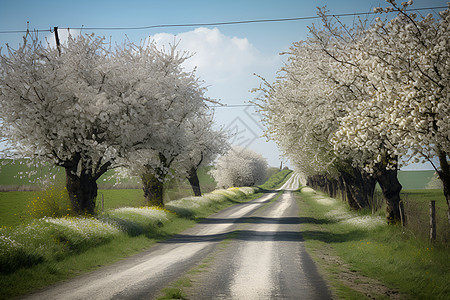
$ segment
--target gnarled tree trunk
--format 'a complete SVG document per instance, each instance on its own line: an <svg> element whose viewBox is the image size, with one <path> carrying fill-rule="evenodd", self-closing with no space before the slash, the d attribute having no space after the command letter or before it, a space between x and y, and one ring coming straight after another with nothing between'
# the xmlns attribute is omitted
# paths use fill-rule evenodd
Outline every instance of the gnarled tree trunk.
<svg viewBox="0 0 450 300"><path fill-rule="evenodd" d="M336 197L339 190L341 193L341 198L353 209L361 209L370 206L374 191L376 182L370 175L362 171L361 169L349 167L348 170L342 170L337 180L328 175L319 175L309 176L307 180L307 185L326 193L332 198Z"/></svg>
<svg viewBox="0 0 450 300"><path fill-rule="evenodd" d="M144 196L148 206L156 206L163 207L164 205L163 199L164 189L164 183L165 179L168 174L168 170L175 157L169 160L161 153L158 154L160 166L155 168L149 165L144 165L144 171L141 175L143 186Z"/></svg>
<svg viewBox="0 0 450 300"><path fill-rule="evenodd" d="M79 176L70 168L66 168L66 188L68 192L69 198L71 202L72 208L77 214L86 214L93 215L95 212L95 203L98 189L96 179L90 172L82 171Z"/></svg>
<svg viewBox="0 0 450 300"><path fill-rule="evenodd" d="M188 180L191 186L195 196L201 196L201 190L199 181L197 173L197 169L195 167L191 167L191 168L188 172Z"/></svg>
<svg viewBox="0 0 450 300"><path fill-rule="evenodd" d="M163 183L160 178L156 175L154 171L151 170L151 168L146 168L147 171L141 175L143 186L144 195L146 202L148 206L157 206L164 207L163 199L163 195L164 187Z"/></svg>
<svg viewBox="0 0 450 300"><path fill-rule="evenodd" d="M402 186L398 180L397 174L398 174L397 168L393 170L386 168L386 163L378 163L374 168L374 172L373 176L379 184L386 202L386 217L388 223L397 223L405 219L403 204L400 200L400 193ZM393 161L398 161L395 157Z"/></svg>
<svg viewBox="0 0 450 300"><path fill-rule="evenodd" d="M98 161L98 164L94 167L91 163L83 164L81 153L77 153L70 159L58 163L58 165L65 168L66 176L66 187L72 207L73 211L79 215L84 214L92 215L95 214L95 205L98 189L96 180L110 168L112 162L106 162ZM82 168L79 171L78 168Z"/></svg>
<svg viewBox="0 0 450 300"><path fill-rule="evenodd" d="M361 174L363 182L363 186L365 195L369 204L369 206L372 210L373 212L374 206L374 196L376 185L376 181L374 177L367 173L363 171Z"/></svg>
<svg viewBox="0 0 450 300"><path fill-rule="evenodd" d="M341 177L346 191L347 201L348 205L353 209L360 209L365 208L370 206L370 200L373 195L376 183L375 180L359 168L353 168L353 167L349 170L344 170L339 173Z"/></svg>
<svg viewBox="0 0 450 300"><path fill-rule="evenodd" d="M441 169L438 171L439 177L441 180L443 184L443 188L444 194L445 195L448 208L448 212L447 213L449 226L450 224L450 167L447 158L447 153L443 151L439 151L438 154Z"/></svg>

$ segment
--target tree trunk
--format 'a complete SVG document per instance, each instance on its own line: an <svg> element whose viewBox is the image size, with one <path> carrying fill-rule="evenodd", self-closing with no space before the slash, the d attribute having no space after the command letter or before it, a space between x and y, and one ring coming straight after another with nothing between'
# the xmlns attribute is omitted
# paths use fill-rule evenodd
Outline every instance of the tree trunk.
<svg viewBox="0 0 450 300"><path fill-rule="evenodd" d="M346 192L345 185L344 181L343 180L342 176L338 176L338 189L340 193L340 197L343 202L347 202Z"/></svg>
<svg viewBox="0 0 450 300"><path fill-rule="evenodd" d="M191 168L188 172L188 181L189 181L195 196L201 196L201 190L199 181L197 173L197 169L193 167L191 167Z"/></svg>
<svg viewBox="0 0 450 300"><path fill-rule="evenodd" d="M447 153L443 151L439 151L438 154L441 169L438 171L439 177L441 180L443 184L443 188L444 194L445 195L448 208L448 212L447 213L449 226L450 224L450 167L447 158Z"/></svg>
<svg viewBox="0 0 450 300"><path fill-rule="evenodd" d="M347 198L347 202L352 209L361 209L369 206L369 197L373 194L373 190L375 186L375 181L368 176L364 174L362 170L358 168L351 168L350 171L341 171L341 176L346 190Z"/></svg>
<svg viewBox="0 0 450 300"><path fill-rule="evenodd" d="M149 165L144 166L144 171L141 175L143 186L144 196L148 206L155 206L164 207L163 197L164 189L164 181L168 173L168 170L175 157L172 157L169 161L161 152L158 154L160 165L159 167L154 168Z"/></svg>
<svg viewBox="0 0 450 300"><path fill-rule="evenodd" d="M396 223L401 222L402 217L404 220L404 212L403 204L400 200L400 193L402 186L398 180L397 173L398 173L397 169L393 170L387 170L385 164L380 163L375 166L374 171L374 177L380 185L382 192L386 202L386 217L388 223ZM401 217L400 213L403 214Z"/></svg>
<svg viewBox="0 0 450 300"><path fill-rule="evenodd" d="M162 207L164 206L163 199L163 178L159 178L149 167L146 167L146 172L140 175L143 183L144 198L145 197L148 206L157 206Z"/></svg>
<svg viewBox="0 0 450 300"><path fill-rule="evenodd" d="M356 210L361 208L359 204L356 200L355 194L353 190L353 185L349 183L348 182L345 178L343 181L344 183L345 195L346 201L350 208Z"/></svg>
<svg viewBox="0 0 450 300"><path fill-rule="evenodd" d="M95 212L95 201L96 201L98 186L97 188L96 178L92 176L92 172L84 170L82 171L80 176L76 175L74 168L65 168L66 174L66 187L72 205L72 209L78 214L84 214L93 215Z"/></svg>
<svg viewBox="0 0 450 300"><path fill-rule="evenodd" d="M367 198L369 205L369 206L374 212L377 208L373 206L376 205L374 202L374 196L376 185L376 181L374 177L369 174L365 172L364 172L360 175L362 175L364 192Z"/></svg>

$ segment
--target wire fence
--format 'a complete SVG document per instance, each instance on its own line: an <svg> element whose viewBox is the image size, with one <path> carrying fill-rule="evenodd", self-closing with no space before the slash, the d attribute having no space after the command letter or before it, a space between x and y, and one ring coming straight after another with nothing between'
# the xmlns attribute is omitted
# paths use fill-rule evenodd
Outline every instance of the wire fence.
<svg viewBox="0 0 450 300"><path fill-rule="evenodd" d="M430 239L430 205L428 201L415 201L407 198L403 200L406 219L405 226L405 230L417 237L425 239ZM436 208L436 242L448 245L450 241L450 226L448 223L447 214L447 210Z"/></svg>

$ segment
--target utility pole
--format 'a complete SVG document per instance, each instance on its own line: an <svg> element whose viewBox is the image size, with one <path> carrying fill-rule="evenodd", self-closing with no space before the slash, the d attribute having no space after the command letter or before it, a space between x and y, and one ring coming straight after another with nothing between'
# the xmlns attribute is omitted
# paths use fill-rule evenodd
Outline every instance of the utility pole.
<svg viewBox="0 0 450 300"><path fill-rule="evenodd" d="M61 54L60 41L58 33L58 27L56 27L58 26L54 27L54 30L56 45L60 56Z"/></svg>

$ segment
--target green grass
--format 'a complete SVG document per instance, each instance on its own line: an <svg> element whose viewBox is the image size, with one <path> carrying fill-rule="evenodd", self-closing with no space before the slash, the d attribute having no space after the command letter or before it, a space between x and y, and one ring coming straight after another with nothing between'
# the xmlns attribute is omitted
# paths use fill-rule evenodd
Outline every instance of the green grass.
<svg viewBox="0 0 450 300"><path fill-rule="evenodd" d="M401 197L404 202L404 206L407 220L405 229L408 233L412 234L418 238L425 239L429 239L429 224L430 220L429 207L430 200L435 200L436 210L436 226L437 232L436 237L436 241L442 243L450 243L450 230L448 222L448 207L442 190L438 189L434 190L429 189L427 190L406 190L401 192Z"/></svg>
<svg viewBox="0 0 450 300"><path fill-rule="evenodd" d="M8 187L17 188L24 187L33 187L38 188L42 186L42 180L50 180L54 185L63 184L65 181L65 172L64 168L50 165L41 165L31 164L29 167L30 160L23 159L14 161L5 159L0 159L0 184L3 188ZM117 181L115 174L115 170L110 170L100 177L97 182L100 187L111 188ZM131 185L135 186L139 184L139 180L137 177L121 179L121 186L127 186Z"/></svg>
<svg viewBox="0 0 450 300"><path fill-rule="evenodd" d="M98 193L96 205L99 210L101 207L101 200L103 194L104 206L104 210L108 210L126 206L133 207L137 207L145 205L145 200L142 189L100 189Z"/></svg>
<svg viewBox="0 0 450 300"><path fill-rule="evenodd" d="M30 202L37 194L37 192L14 192L0 192L0 227L8 227L20 225L30 220L27 207ZM99 210L101 207L101 196L103 193L104 203L104 209L107 210L125 206L138 207L144 205L145 201L142 190L138 189L125 189L121 190L117 189L110 189L106 190L98 190L97 206Z"/></svg>
<svg viewBox="0 0 450 300"><path fill-rule="evenodd" d="M27 205L32 198L35 194L35 192L0 192L0 227L6 226L7 227L15 226L19 225L23 223L26 217Z"/></svg>
<svg viewBox="0 0 450 300"><path fill-rule="evenodd" d="M425 240L403 232L400 226L379 225L366 227L349 223L347 218L340 218L336 211L346 211L345 205L339 201L320 203L316 200L317 195L300 191L297 195L300 208L300 217L305 218L305 222L302 226L303 234L307 248L320 267L326 278L331 282L334 293L337 297L344 299L352 299L364 298L368 295L377 298L390 298L389 292L397 291L406 298L423 299L446 299L450 293L450 273L450 251L447 244L436 243L432 244ZM366 285L357 284L359 281L371 283ZM364 216L375 221L376 217ZM341 274L351 274L346 277ZM351 215L357 214L352 211Z"/></svg>
<svg viewBox="0 0 450 300"><path fill-rule="evenodd" d="M401 197L403 201L408 200L417 201L425 203L429 203L429 201L434 200L436 201L436 205L437 209L444 209L444 211L447 207L446 200L442 189L426 189L428 190L414 189L416 190L410 189L412 190L402 190L401 193Z"/></svg>
<svg viewBox="0 0 450 300"><path fill-rule="evenodd" d="M286 169L274 173L265 183L259 186L260 188L268 190L275 189L281 187L287 180L290 176L289 176L292 172L292 170Z"/></svg>
<svg viewBox="0 0 450 300"><path fill-rule="evenodd" d="M0 275L0 288L2 292L0 295L0 299L8 299L26 294L36 289L94 270L101 266L113 263L125 257L138 253L154 244L158 240L150 238L143 235L135 237L131 237L127 235L122 235L109 243L101 245L84 252L70 256L58 261L45 262L30 268L22 268L11 274L7 275ZM170 232L168 228L166 232ZM191 227L191 224L186 225Z"/></svg>
<svg viewBox="0 0 450 300"><path fill-rule="evenodd" d="M0 185L5 186L36 186L40 185L41 178L53 177L55 174L58 180L64 176L64 170L61 168L52 168L48 166L30 166L26 165L31 161L25 159L13 161L11 160L0 159Z"/></svg>

